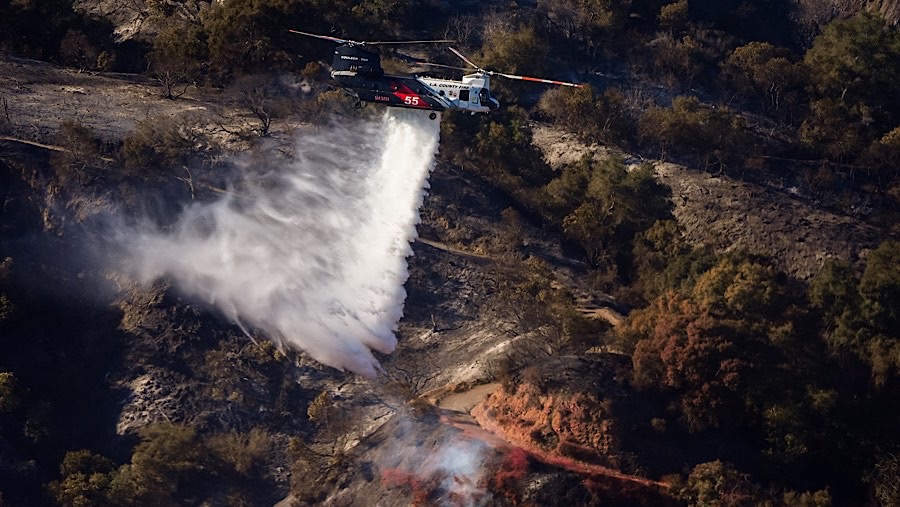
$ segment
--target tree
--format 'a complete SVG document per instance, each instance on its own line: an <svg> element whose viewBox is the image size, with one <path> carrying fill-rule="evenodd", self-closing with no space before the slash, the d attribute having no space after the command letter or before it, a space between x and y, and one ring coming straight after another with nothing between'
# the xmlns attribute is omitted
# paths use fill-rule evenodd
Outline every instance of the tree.
<svg viewBox="0 0 900 507"><path fill-rule="evenodd" d="M447 151L454 154L455 161L469 171L505 192L525 208L537 213L542 211L540 199L542 187L553 178L553 171L545 162L531 140L532 134L527 122L527 113L522 109L514 106L489 116L475 118L468 115L448 114L442 122L442 142L446 141Z"/></svg>
<svg viewBox="0 0 900 507"><path fill-rule="evenodd" d="M900 505L900 458L894 454L890 454L880 457L876 463L872 481L875 491L875 496L883 507Z"/></svg>
<svg viewBox="0 0 900 507"><path fill-rule="evenodd" d="M545 115L551 118L559 125L577 132L582 139L589 142L607 141L625 146L634 134L635 122L628 111L624 95L617 89L608 89L598 97L594 97L594 91L589 85L579 88L558 87L550 89L543 94L538 104L538 109Z"/></svg>
<svg viewBox="0 0 900 507"><path fill-rule="evenodd" d="M890 188L900 182L900 125L871 144L863 155L863 163L873 166L869 173L882 188ZM894 195L896 202L900 203L900 195Z"/></svg>
<svg viewBox="0 0 900 507"><path fill-rule="evenodd" d="M728 56L723 65L723 75L730 80L735 89L748 96L754 96L759 100L763 111L779 112L786 103L789 107L796 102L805 82L805 76L801 68L790 60L790 52L786 49L776 47L768 43L755 41L737 48Z"/></svg>
<svg viewBox="0 0 900 507"><path fill-rule="evenodd" d="M883 384L900 370L900 290L900 242L887 240L869 254L863 276L857 281L848 265L836 263L827 265L811 284L810 298L814 305L823 312L825 323L825 339L830 349L837 354L849 353L858 357L869 365L876 384Z"/></svg>
<svg viewBox="0 0 900 507"><path fill-rule="evenodd" d="M672 33L683 33L687 30L690 20L688 2L687 0L677 0L679 1L662 6L659 12L658 19L661 28L668 30Z"/></svg>
<svg viewBox="0 0 900 507"><path fill-rule="evenodd" d="M59 54L64 64L77 68L81 72L88 69L93 69L97 67L100 51L83 32L70 29L60 43L60 49Z"/></svg>
<svg viewBox="0 0 900 507"><path fill-rule="evenodd" d="M97 139L95 133L89 128L80 123L65 119L60 125L56 136L59 144L65 149L52 155L51 161L59 176L64 184L75 182L82 184L87 183L87 168L97 166L101 162Z"/></svg>
<svg viewBox="0 0 900 507"><path fill-rule="evenodd" d="M661 33L658 38L651 42L649 58L652 74L664 78L672 87L680 83L689 87L694 86L695 81L706 71L712 68L716 59L714 54L702 41L691 35L675 36L669 33Z"/></svg>
<svg viewBox="0 0 900 507"><path fill-rule="evenodd" d="M514 336L510 349L509 361L514 368L541 358L557 355L566 350L584 349L589 340L594 337L591 326L574 307L572 294L555 284L549 268L535 259L530 258L520 265L513 265L503 278L496 295L495 306L502 321L508 325L509 333Z"/></svg>
<svg viewBox="0 0 900 507"><path fill-rule="evenodd" d="M752 483L747 475L739 472L731 465L717 460L712 462L704 463L695 466L684 483L676 484L673 490L673 496L687 503L688 507L748 507L762 505L763 499L757 486Z"/></svg>
<svg viewBox="0 0 900 507"><path fill-rule="evenodd" d="M812 87L821 100L837 101L848 109L857 109L866 113L866 121L878 134L895 127L899 123L900 107L900 32L890 26L879 16L864 10L852 18L844 20L838 19L828 25L804 56L804 63L815 72L811 73Z"/></svg>
<svg viewBox="0 0 900 507"><path fill-rule="evenodd" d="M17 307L4 290L9 273L13 265L13 259L10 257L5 257L0 262L0 323L12 317L15 313Z"/></svg>
<svg viewBox="0 0 900 507"><path fill-rule="evenodd" d="M196 483L198 476L203 474L206 467L204 463L205 451L193 428L187 426L169 423L157 423L142 428L139 433L141 441L135 449L131 459L131 463L120 468L116 476L110 484L111 496L116 502L146 505L173 505L182 503L187 490Z"/></svg>
<svg viewBox="0 0 900 507"><path fill-rule="evenodd" d="M850 317L849 313L855 312L859 304L859 295L856 285L856 280L853 267L846 261L831 260L824 265L810 284L808 291L811 303L823 312L825 321L829 323L836 323Z"/></svg>
<svg viewBox="0 0 900 507"><path fill-rule="evenodd" d="M278 83L277 76L257 74L240 78L231 86L230 90L237 98L240 104L248 109L259 121L259 126L256 130L260 137L268 137L273 121L284 116L289 109L289 99L285 99L285 90L282 90Z"/></svg>
<svg viewBox="0 0 900 507"><path fill-rule="evenodd" d="M12 412L18 409L21 403L21 390L16 378L12 372L0 372L0 414Z"/></svg>
<svg viewBox="0 0 900 507"><path fill-rule="evenodd" d="M148 56L150 62L149 69L151 73L160 83L163 87L163 96L168 99L174 99L183 95L191 84L195 84L199 80L202 66L206 56L206 44L200 27L190 22L169 21L159 32L153 42L153 48Z"/></svg>
<svg viewBox="0 0 900 507"><path fill-rule="evenodd" d="M231 81L235 75L259 73L296 64L294 56L281 49L284 45L280 39L292 35L287 33L289 20L306 19L311 21L334 15L343 8L343 2L322 4L318 1L298 2L279 0L262 2L254 0L226 0L213 3L201 13L200 19L208 50L210 78L215 84L222 85Z"/></svg>
<svg viewBox="0 0 900 507"><path fill-rule="evenodd" d="M164 172L187 162L195 151L204 147L207 141L196 118L188 115L179 117L152 117L137 123L135 130L124 139L120 154L125 166L130 170L154 169L160 173Z"/></svg>
<svg viewBox="0 0 900 507"><path fill-rule="evenodd" d="M891 376L900 373L900 241L885 241L867 257L866 268L859 283L860 305L860 315L868 329L864 331L867 351L872 362L873 373L877 382L882 382Z"/></svg>
<svg viewBox="0 0 900 507"><path fill-rule="evenodd" d="M762 325L778 320L784 308L785 290L782 278L771 263L759 258L742 258L739 254L726 257L699 278L692 292L694 300L712 314L722 318L743 319L751 326L755 323Z"/></svg>
<svg viewBox="0 0 900 507"><path fill-rule="evenodd" d="M649 302L669 290L679 292L690 291L701 274L710 269L715 263L715 256L706 248L692 248L684 236L684 229L674 220L659 220L649 228L635 236L633 243L634 268L643 297Z"/></svg>
<svg viewBox="0 0 900 507"><path fill-rule="evenodd" d="M549 46L541 37L532 25L523 25L515 28L509 28L501 26L487 32L484 43L477 56L477 62L487 68L491 68L512 74L533 75L546 75ZM496 79L492 84L492 93L500 97L517 98L523 89L517 85L512 85Z"/></svg>
<svg viewBox="0 0 900 507"><path fill-rule="evenodd" d="M745 332L719 321L691 300L670 292L659 298L648 308L635 313L620 333L642 336L636 343L633 355L633 381L637 387L669 393L676 399L678 413L684 425L693 432L724 426L740 425L743 408L743 394L751 377L756 353L753 349L752 340Z"/></svg>
<svg viewBox="0 0 900 507"><path fill-rule="evenodd" d="M578 164L585 166L577 170L574 182L584 178L578 175L589 173L581 200L570 200L564 211L568 211L563 220L563 229L566 235L580 244L587 254L589 260L595 264L606 263L614 258L616 253L623 252L625 257L615 262L626 276L630 269L630 259L631 241L634 235L650 227L656 220L671 217L670 189L656 181L652 166L645 164L629 170L621 159L612 159L596 162L585 159ZM558 195L560 188L548 185L548 191Z"/></svg>
<svg viewBox="0 0 900 507"><path fill-rule="evenodd" d="M851 103L832 98L824 98L811 102L810 107L810 114L802 123L799 133L800 142L806 147L827 158L839 161L852 161L865 145L867 135L864 126L867 122L868 109L863 103Z"/></svg>
<svg viewBox="0 0 900 507"><path fill-rule="evenodd" d="M206 438L205 445L210 452L239 475L249 477L263 462L272 445L271 437L265 430L258 428L253 428L248 432L231 431L212 435Z"/></svg>
<svg viewBox="0 0 900 507"><path fill-rule="evenodd" d="M671 108L652 107L645 112L639 121L639 131L644 141L655 144L664 157L670 150L686 155L693 156L703 169L717 167L723 170L736 162L741 161L749 143L743 119L724 108L711 108L701 105L699 99L693 96L679 96L674 99Z"/></svg>
<svg viewBox="0 0 900 507"><path fill-rule="evenodd" d="M111 505L114 501L111 497L113 480L116 473L116 468L113 462L107 458L93 453L87 449L67 452L60 466L61 480L52 482L49 488L55 499L60 505L75 507L101 507Z"/></svg>

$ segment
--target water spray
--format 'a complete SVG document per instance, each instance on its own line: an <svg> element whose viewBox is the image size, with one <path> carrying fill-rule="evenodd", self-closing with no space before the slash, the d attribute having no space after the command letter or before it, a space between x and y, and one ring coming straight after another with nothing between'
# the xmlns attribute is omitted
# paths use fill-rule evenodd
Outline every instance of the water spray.
<svg viewBox="0 0 900 507"><path fill-rule="evenodd" d="M181 291L213 304L238 325L259 329L272 339L304 351L323 364L373 377L380 367L372 351L390 353L396 348L396 331L406 295L403 285L408 277L406 258L412 253L410 242L415 240L420 208L439 141L439 121L431 121L424 112L389 109L380 121L338 125L297 138L292 162L263 159L266 171L259 171L259 159L237 162L246 166L248 176L240 182L241 198L231 193L218 201L190 206L169 230L145 230L128 238L128 248L139 278L145 282L168 276Z"/></svg>

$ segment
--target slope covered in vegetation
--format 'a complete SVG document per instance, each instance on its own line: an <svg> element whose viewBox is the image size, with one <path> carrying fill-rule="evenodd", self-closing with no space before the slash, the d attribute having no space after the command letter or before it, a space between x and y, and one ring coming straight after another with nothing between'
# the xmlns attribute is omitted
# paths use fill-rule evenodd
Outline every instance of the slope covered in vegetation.
<svg viewBox="0 0 900 507"><path fill-rule="evenodd" d="M445 113L434 195L425 205L423 230L487 260L480 266L424 255L436 265L413 264L405 341L416 343L414 330L484 341L466 349L495 354L469 381L496 379L505 383L480 409L506 432L544 452L667 484L645 497L628 492L627 502L673 501L688 505L898 505L900 394L900 38L892 2L841 3L838 18L818 14L825 2L710 2L698 0L540 1L517 4L394 0L372 2L299 0L112 3L26 0L0 4L0 50L6 63L32 74L0 76L0 373L0 505L269 505L289 495L297 502L320 503L356 481L379 485L366 471L368 448L350 452L382 415L414 398L444 373L431 344L402 349L376 393L291 353L248 342L241 330L162 284L146 289L86 263L73 238L96 233L98 211L117 201L132 211L166 201L152 212L164 223L181 203L214 197L228 168L222 154L250 148L331 117L360 118L324 76L332 48L326 43L289 34L288 27L358 39L448 37L485 68L586 82L581 90L531 88L494 80L502 111L485 117ZM823 209L861 227L872 248L840 249L799 273L760 252L688 240L689 216L674 213L672 192L643 158L678 162L693 171L728 176L804 204L791 209ZM529 480L552 485L536 496L542 504L603 503L614 489L550 472L516 454L499 455L491 503L503 505L529 500ZM586 157L552 168L532 141L534 121L549 122L588 143L603 144L636 156ZM103 86L106 106L153 102L152 112L111 121L90 119L81 96ZM576 292L614 303L628 317L615 328L584 319L576 306ZM437 503L440 487L423 490L408 475L387 475L380 484L410 502ZM51 85L74 97L57 110L45 111L38 87ZM68 67L63 76L25 57ZM426 442L439 418L426 410ZM402 69L400 59L385 54L385 63ZM456 318L444 329L434 315ZM433 51L438 63L458 64ZM374 447L388 429L368 440Z"/></svg>

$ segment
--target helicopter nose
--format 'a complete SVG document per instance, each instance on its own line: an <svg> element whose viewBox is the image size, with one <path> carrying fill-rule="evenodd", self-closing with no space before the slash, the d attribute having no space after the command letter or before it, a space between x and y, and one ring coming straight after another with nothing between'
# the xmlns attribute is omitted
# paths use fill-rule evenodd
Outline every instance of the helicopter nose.
<svg viewBox="0 0 900 507"><path fill-rule="evenodd" d="M491 97L489 101L489 102L488 106L490 110L498 110L500 105L498 100L492 97Z"/></svg>

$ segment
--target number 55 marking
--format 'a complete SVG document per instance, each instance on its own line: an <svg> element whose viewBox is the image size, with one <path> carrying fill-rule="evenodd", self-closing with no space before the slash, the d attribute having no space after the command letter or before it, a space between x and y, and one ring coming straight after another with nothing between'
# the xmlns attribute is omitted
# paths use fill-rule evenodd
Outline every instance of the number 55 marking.
<svg viewBox="0 0 900 507"><path fill-rule="evenodd" d="M408 96L404 98L404 103L408 105L411 105L418 106L420 102L419 97L414 97Z"/></svg>

